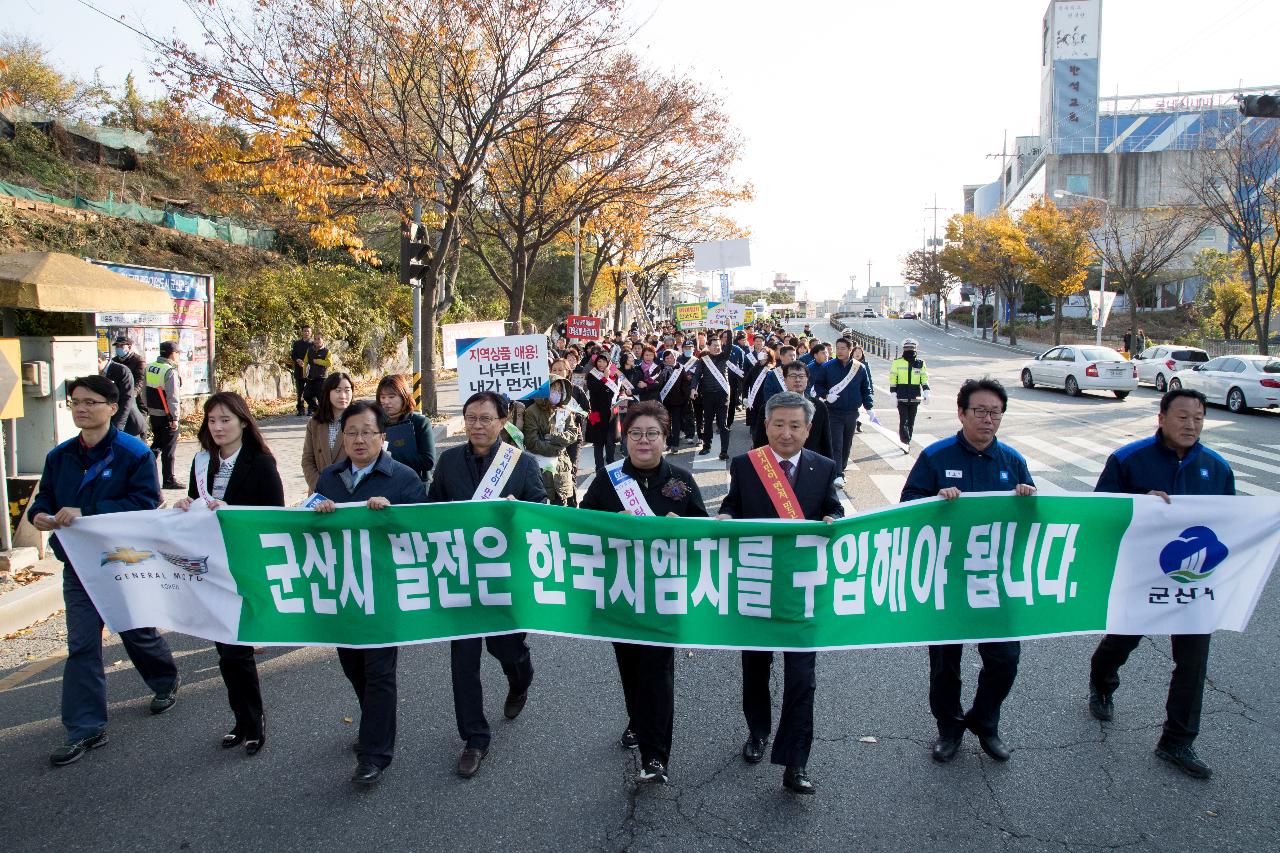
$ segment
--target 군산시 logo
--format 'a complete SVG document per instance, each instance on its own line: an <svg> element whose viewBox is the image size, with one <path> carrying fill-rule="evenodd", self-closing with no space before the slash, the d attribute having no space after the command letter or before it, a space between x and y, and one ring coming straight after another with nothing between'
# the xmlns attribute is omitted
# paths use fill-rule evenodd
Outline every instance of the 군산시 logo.
<svg viewBox="0 0 1280 853"><path fill-rule="evenodd" d="M1191 583L1205 579L1227 558L1229 551L1212 530L1203 526L1194 526L1183 531L1178 538L1167 544L1159 554L1160 568L1165 575L1181 583Z"/></svg>

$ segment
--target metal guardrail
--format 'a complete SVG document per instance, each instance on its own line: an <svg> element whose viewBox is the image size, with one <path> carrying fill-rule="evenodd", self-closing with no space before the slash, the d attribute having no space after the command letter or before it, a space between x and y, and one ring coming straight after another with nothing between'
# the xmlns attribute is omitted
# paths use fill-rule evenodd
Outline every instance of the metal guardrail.
<svg viewBox="0 0 1280 853"><path fill-rule="evenodd" d="M859 316L857 314L832 314L829 319L830 324L844 335L862 346L867 353L891 361L898 358L900 351L899 343L882 337L869 335L849 327L843 322L843 318Z"/></svg>

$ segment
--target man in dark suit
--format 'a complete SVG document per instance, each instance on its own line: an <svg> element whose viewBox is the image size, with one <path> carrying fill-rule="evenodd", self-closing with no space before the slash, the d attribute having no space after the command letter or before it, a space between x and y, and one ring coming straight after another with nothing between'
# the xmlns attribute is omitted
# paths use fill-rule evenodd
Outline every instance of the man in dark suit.
<svg viewBox="0 0 1280 853"><path fill-rule="evenodd" d="M731 483L717 518L759 519L794 518L831 522L844 515L835 482L840 473L834 461L804 448L813 420L814 404L801 394L786 390L771 397L765 407L767 446L733 458L729 467ZM783 786L797 794L813 794L816 788L805 770L813 738L813 704L816 685L816 652L784 652L784 684L782 710L770 762L784 766ZM743 710L750 732L742 750L744 760L753 764L761 761L771 728L771 701L769 685L773 652L743 651ZM774 471L790 485L790 493L782 497L765 486L760 469Z"/></svg>
<svg viewBox="0 0 1280 853"><path fill-rule="evenodd" d="M361 399L347 407L340 418L340 431L346 458L324 469L317 480L316 492L324 497L313 507L318 513L334 512L337 503L364 502L370 510L381 510L388 506L426 502L425 486L416 471L394 460L389 452L383 450L389 419L379 404ZM358 739L355 748L358 764L350 780L357 786L369 787L377 783L392 759L395 739L397 698L396 672L398 645L369 648L350 648L339 646L337 652L343 671L356 693L361 711Z"/></svg>
<svg viewBox="0 0 1280 853"><path fill-rule="evenodd" d="M508 401L491 391L474 393L464 404L463 413L468 443L444 451L436 462L434 477L427 497L428 503L492 499L511 499L545 504L547 497L540 468L531 453L523 453L513 445L502 441L509 412ZM508 693L504 706L504 717L514 720L524 708L534 672L525 632L453 640L451 644L451 671L457 727L465 746L458 760L457 773L464 778L475 776L490 747L491 730L484 713L484 698L480 672L483 646L499 661L508 680Z"/></svg>
<svg viewBox="0 0 1280 853"><path fill-rule="evenodd" d="M118 409L112 420L112 424L117 430L133 436L140 436L144 431L142 425L142 416L136 405L135 394L135 385L132 373L126 365L112 360L107 353L99 351L98 356L99 373L114 383L119 393Z"/></svg>

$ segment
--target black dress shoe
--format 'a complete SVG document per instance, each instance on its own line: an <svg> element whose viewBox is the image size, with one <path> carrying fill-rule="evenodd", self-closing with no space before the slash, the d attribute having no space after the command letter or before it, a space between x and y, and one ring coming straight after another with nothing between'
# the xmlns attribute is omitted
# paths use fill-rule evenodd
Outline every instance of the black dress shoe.
<svg viewBox="0 0 1280 853"><path fill-rule="evenodd" d="M936 740L932 750L932 756L933 760L939 763L947 763L953 760L958 753L962 740L962 735L954 736L941 736Z"/></svg>
<svg viewBox="0 0 1280 853"><path fill-rule="evenodd" d="M1111 694L1101 692L1095 687L1091 685L1089 695L1089 710L1093 717L1100 721L1112 721L1114 712L1114 702Z"/></svg>
<svg viewBox="0 0 1280 853"><path fill-rule="evenodd" d="M707 455L710 453L710 445L704 445L697 453L698 456Z"/></svg>
<svg viewBox="0 0 1280 853"><path fill-rule="evenodd" d="M1155 747L1155 754L1160 758L1174 765L1188 775L1196 778L1205 779L1211 778L1213 772L1204 761L1200 759L1192 746L1167 743L1162 741Z"/></svg>
<svg viewBox="0 0 1280 853"><path fill-rule="evenodd" d="M764 756L765 749L767 738L750 735L742 747L742 755L744 760L751 764L757 764L761 762Z"/></svg>
<svg viewBox="0 0 1280 853"><path fill-rule="evenodd" d="M477 773L483 760L487 754L487 749L466 747L460 755L457 767L457 774L463 778L471 778Z"/></svg>
<svg viewBox="0 0 1280 853"><path fill-rule="evenodd" d="M624 731L619 739L618 744L621 748L628 749L637 749L639 745L638 738L633 729L628 726Z"/></svg>
<svg viewBox="0 0 1280 853"><path fill-rule="evenodd" d="M517 718L525 706L528 695L528 690L517 692L510 689L504 704L504 716L509 720L513 720Z"/></svg>
<svg viewBox="0 0 1280 853"><path fill-rule="evenodd" d="M383 772L383 769L374 765L361 763L357 767L350 780L354 784L365 787L370 787L378 782Z"/></svg>
<svg viewBox="0 0 1280 853"><path fill-rule="evenodd" d="M259 731L253 736L244 738L244 745L245 751L248 756L256 755L262 748L265 744L265 732L266 724L264 715L260 723Z"/></svg>
<svg viewBox="0 0 1280 853"><path fill-rule="evenodd" d="M718 457L721 460L729 460L729 455L727 451L721 451Z"/></svg>
<svg viewBox="0 0 1280 853"><path fill-rule="evenodd" d="M223 736L220 744L222 749L229 749L237 746L244 742L245 737L234 729Z"/></svg>
<svg viewBox="0 0 1280 853"><path fill-rule="evenodd" d="M185 490L187 487L175 479L164 480L164 482L161 487L166 490Z"/></svg>
<svg viewBox="0 0 1280 853"><path fill-rule="evenodd" d="M975 732L978 737L981 748L993 759L1000 762L1005 762L1009 760L1012 753L996 732L987 736Z"/></svg>
<svg viewBox="0 0 1280 853"><path fill-rule="evenodd" d="M816 794L816 786L807 774L806 768L802 766L787 766L784 772L783 779L783 786L794 793L807 795Z"/></svg>

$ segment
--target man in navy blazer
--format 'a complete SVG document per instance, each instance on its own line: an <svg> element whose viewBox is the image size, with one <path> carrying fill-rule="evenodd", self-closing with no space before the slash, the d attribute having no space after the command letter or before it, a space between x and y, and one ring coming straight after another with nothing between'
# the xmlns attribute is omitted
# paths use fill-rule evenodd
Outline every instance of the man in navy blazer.
<svg viewBox="0 0 1280 853"><path fill-rule="evenodd" d="M835 481L840 475L836 462L804 448L813 420L814 404L801 394L787 391L773 395L764 407L769 453L775 466L790 482L804 519L830 522L844 515ZM813 740L813 705L816 686L816 652L784 652L784 681L782 711L770 761L784 766L783 787L799 794L814 794L816 789L805 768ZM743 707L750 733L741 751L748 764L762 761L772 718L769 682L773 653L766 651L742 651ZM731 486L721 505L718 518L761 519L782 518L747 453L734 458L730 465Z"/></svg>

